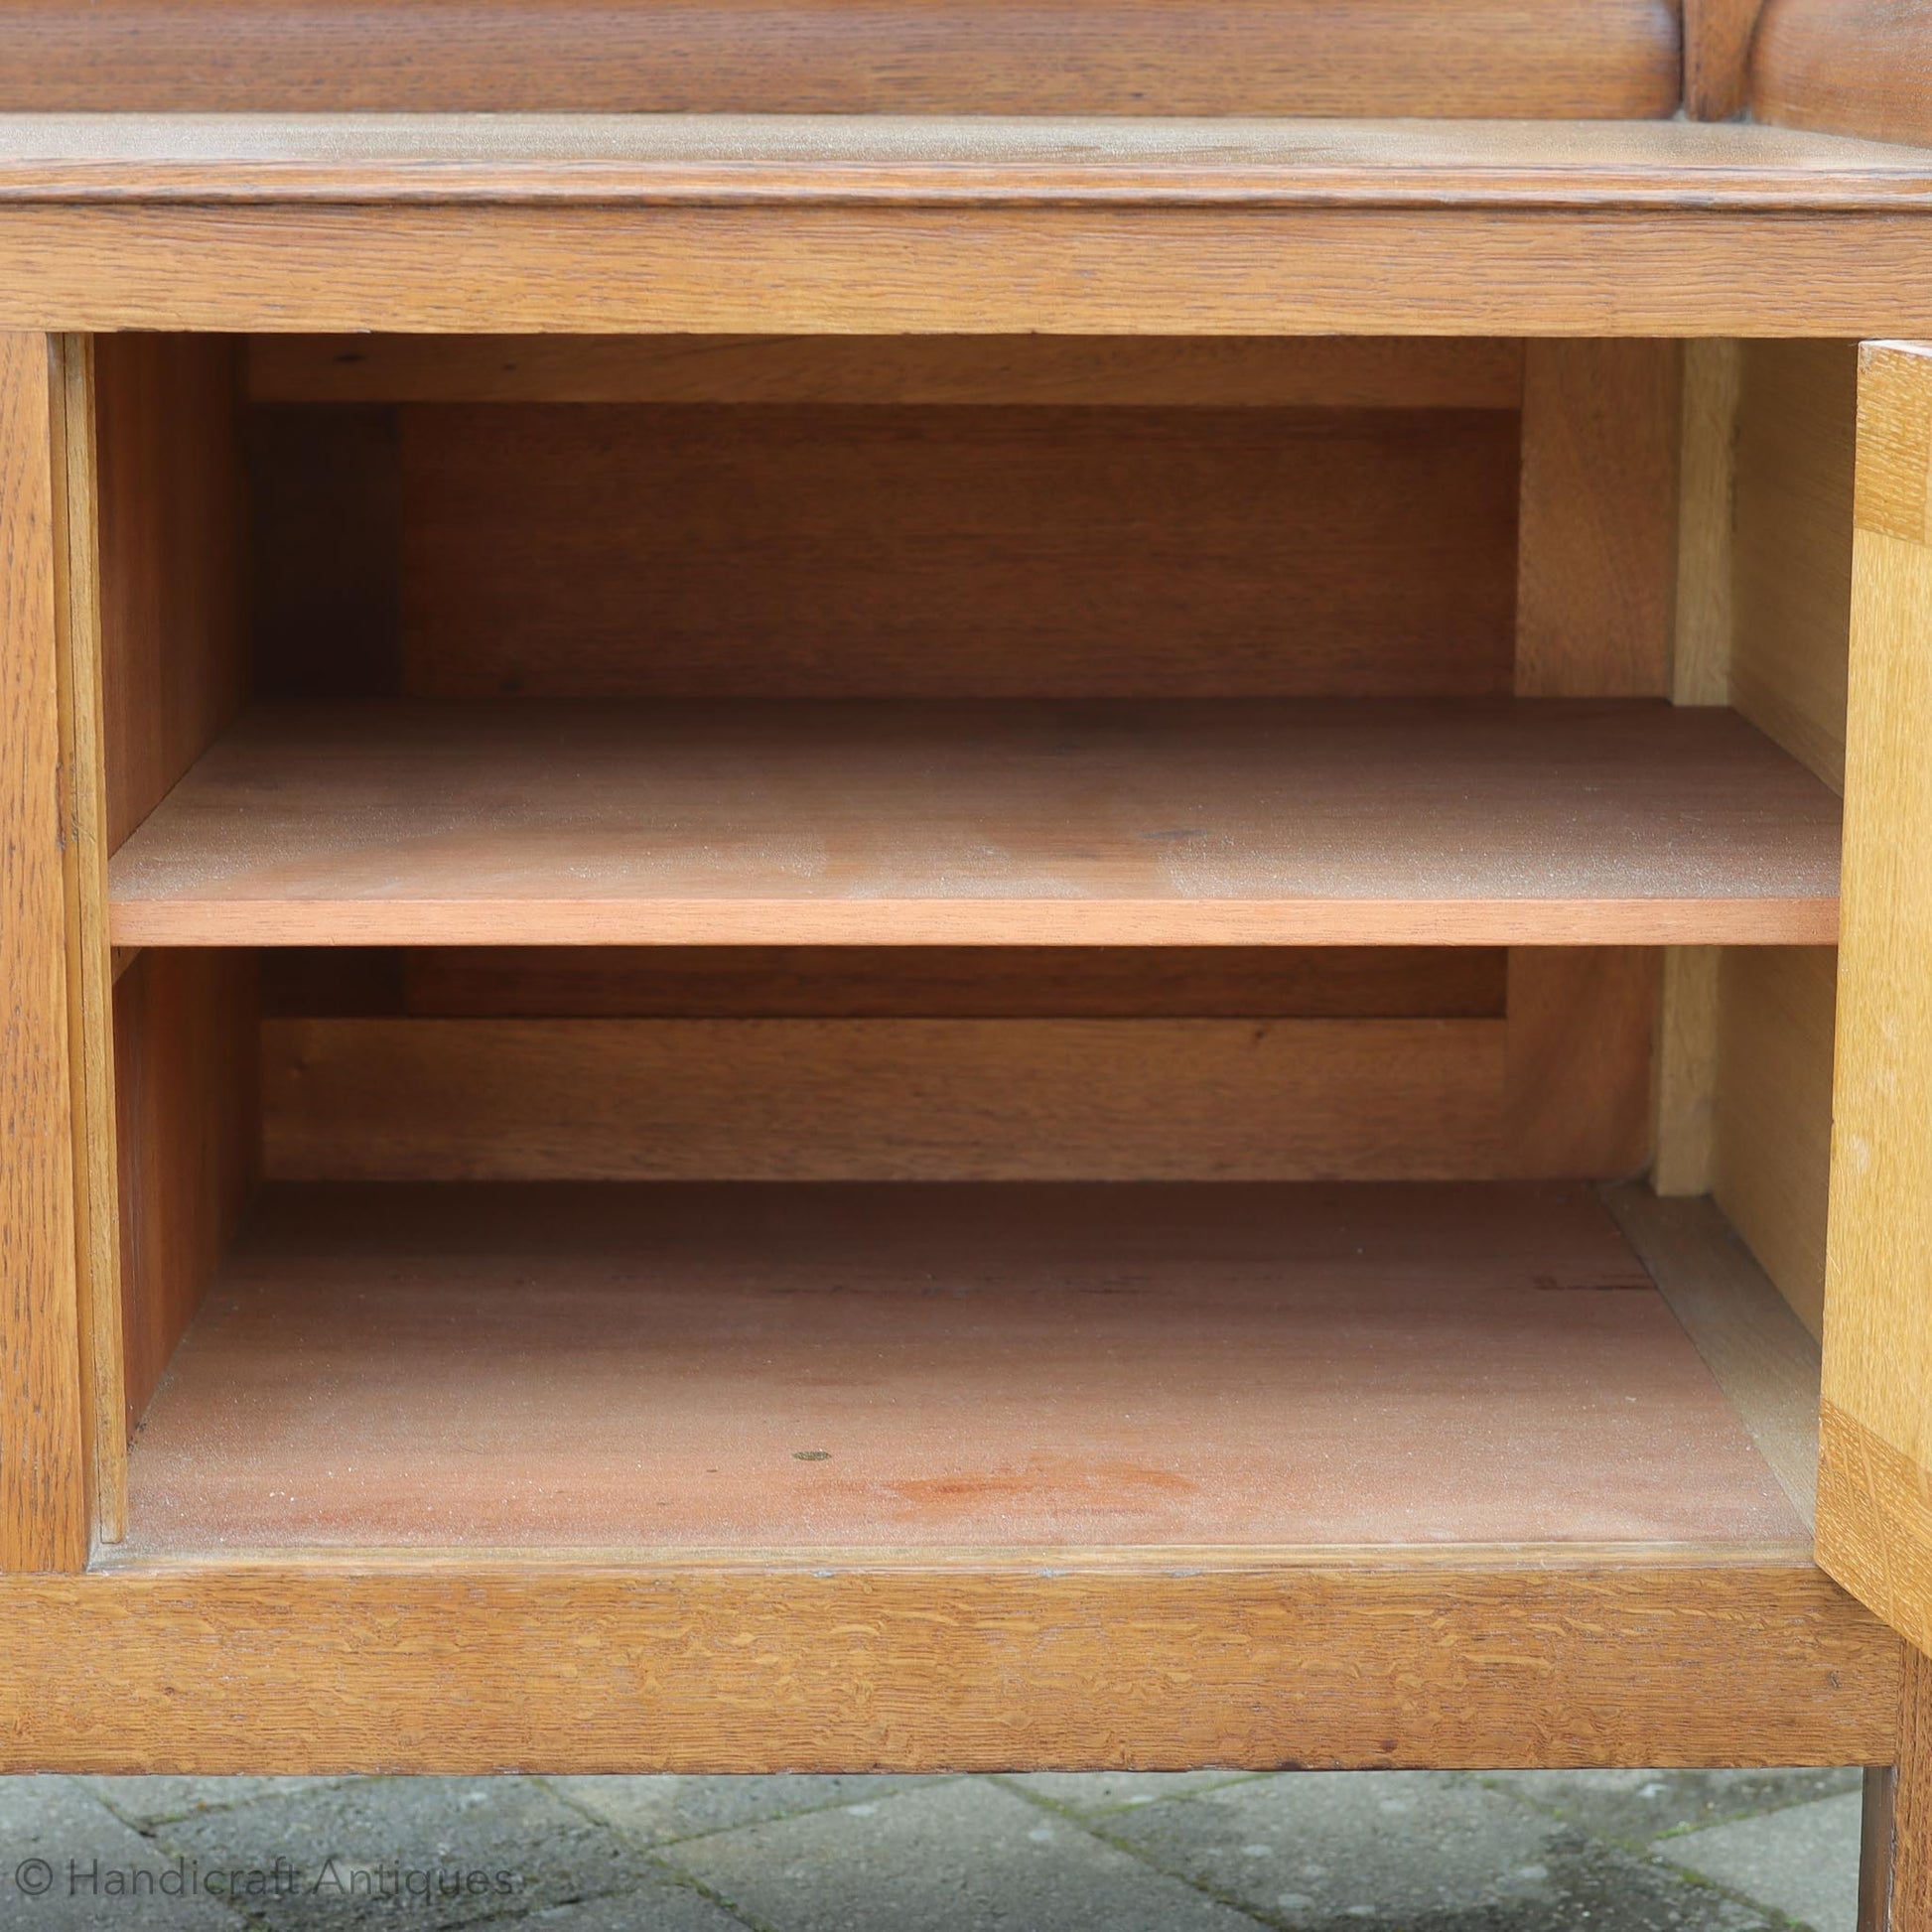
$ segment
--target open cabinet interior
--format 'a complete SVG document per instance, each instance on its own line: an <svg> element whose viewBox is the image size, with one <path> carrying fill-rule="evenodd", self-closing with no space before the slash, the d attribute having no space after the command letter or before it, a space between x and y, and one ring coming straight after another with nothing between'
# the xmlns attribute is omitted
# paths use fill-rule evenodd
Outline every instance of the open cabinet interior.
<svg viewBox="0 0 1932 1932"><path fill-rule="evenodd" d="M103 1539L143 1553L318 1547L957 1551L1508 1545L1803 1546L1815 1477L1856 392L1850 345L1403 340L100 338L91 349L118 1153L118 1302L95 1338Z"/></svg>

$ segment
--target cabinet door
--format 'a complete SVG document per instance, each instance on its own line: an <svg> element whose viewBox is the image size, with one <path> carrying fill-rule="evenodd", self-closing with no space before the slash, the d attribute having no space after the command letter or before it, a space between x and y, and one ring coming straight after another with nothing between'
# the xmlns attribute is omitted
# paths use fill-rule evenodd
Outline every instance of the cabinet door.
<svg viewBox="0 0 1932 1932"><path fill-rule="evenodd" d="M1922 1649L1932 1650L1932 345L1872 344L1863 349L1849 696L1844 872L1817 1547L1822 1566Z"/></svg>

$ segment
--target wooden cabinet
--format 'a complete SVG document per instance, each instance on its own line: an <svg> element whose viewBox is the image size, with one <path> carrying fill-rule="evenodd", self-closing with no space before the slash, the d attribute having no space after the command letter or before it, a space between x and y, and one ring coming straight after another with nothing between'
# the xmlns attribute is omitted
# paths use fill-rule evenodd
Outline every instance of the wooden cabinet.
<svg viewBox="0 0 1932 1932"><path fill-rule="evenodd" d="M1071 84L939 24L885 100L855 100L829 41L780 99L755 61L657 116L0 114L0 1758L10 1768L277 1771L1853 1764L1871 1766L1869 1926L1931 1924L1926 1248L1932 571L1932 153L1823 130L1671 120L1684 51L1671 9L1600 7L1543 121L1292 120L1362 107L1347 37L1263 120L1219 68L1164 71L1169 118L1054 92ZM214 7L160 9L152 108L283 107L251 61L196 65ZM477 52L402 105L500 109L535 8L479 3ZM1747 10L1690 10L1694 106L1749 92ZM127 106L62 94L58 8L0 79L36 108ZM1480 6L1423 8L1489 94ZM1795 2L1758 30L1762 66L1826 31ZM323 14L286 9L287 75L326 54ZM346 108L394 108L379 63Z"/></svg>

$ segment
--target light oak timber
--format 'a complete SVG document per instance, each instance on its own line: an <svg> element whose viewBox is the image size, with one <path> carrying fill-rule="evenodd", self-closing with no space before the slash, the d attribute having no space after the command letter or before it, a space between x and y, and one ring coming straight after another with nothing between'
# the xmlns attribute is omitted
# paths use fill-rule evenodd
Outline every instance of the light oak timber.
<svg viewBox="0 0 1932 1932"><path fill-rule="evenodd" d="M1589 1186L1017 1186L333 1187L271 1190L261 1198L148 1410L130 1455L130 1548L147 1553L373 1547L928 1551L935 1546L1071 1549L1514 1544L1791 1544L1803 1526L1773 1472Z"/></svg>
<svg viewBox="0 0 1932 1932"><path fill-rule="evenodd" d="M121 1342L121 1278L113 1040L113 953L107 937L108 817L105 755L93 345L83 338L53 342L57 617L61 653L62 770L66 778L69 1057L75 1130L75 1216L80 1238L80 1342L89 1465L89 1502L95 1535L103 1542L118 1541L125 1527L125 1384Z"/></svg>
<svg viewBox="0 0 1932 1932"><path fill-rule="evenodd" d="M1857 1932L1892 1932L1891 1905L1896 1844L1896 1767L1890 1764L1866 1767L1863 1783ZM1908 1651L1906 1669L1911 1674L1915 1654Z"/></svg>
<svg viewBox="0 0 1932 1932"><path fill-rule="evenodd" d="M59 520L56 497L56 366L44 336L0 335L0 986L5 988L5 1024L0 1029L0 1573L73 1571L85 1565L91 1538L88 1434L89 1391L83 1382L81 1258L75 1221L76 1153L69 973L69 890L64 854L69 805L62 779L62 624L57 606Z"/></svg>
<svg viewBox="0 0 1932 1932"><path fill-rule="evenodd" d="M1879 455L1860 491L1855 560L1847 771L1847 917L1841 953L1824 1364L1824 1444L1818 1540L1820 1561L1922 1649L1932 1646L1932 1518L1925 1470L1932 1448L1932 1358L1924 1317L1926 1256L1932 1249L1932 1132L1917 1095L1932 1072L1932 1033L1923 963L1932 940L1932 880L1927 873L1932 781L1921 748L1932 725L1932 689L1923 642L1932 614L1932 546L1898 531L1924 532L1932 473L1917 477ZM1911 437L1932 389L1932 349L1904 345L1867 347L1862 354L1861 445L1889 451Z"/></svg>
<svg viewBox="0 0 1932 1932"><path fill-rule="evenodd" d="M1813 1334L1825 1321L1828 1195L1832 1163L1834 1030L1839 992L1838 956L1831 948L1725 948L1720 968L1716 1081L1713 1114L1712 1188L1718 1203Z"/></svg>
<svg viewBox="0 0 1932 1932"><path fill-rule="evenodd" d="M1095 1565L955 1553L898 1563L827 1551L805 1563L333 1557L132 1565L89 1577L0 1582L11 1668L0 1679L0 1767L87 1772L733 1772L1094 1768L1647 1767L1879 1762L1896 1748L1902 1644L1795 1551L1514 1551L1131 1554Z"/></svg>
<svg viewBox="0 0 1932 1932"><path fill-rule="evenodd" d="M1656 1039L1652 1186L1665 1197L1699 1196L1711 1192L1715 1178L1715 1148L1724 948L1700 946L1663 949Z"/></svg>
<svg viewBox="0 0 1932 1932"><path fill-rule="evenodd" d="M1816 1520L1818 1486L1820 1346L1709 1200L1660 1198L1647 1187L1627 1185L1603 1189L1604 1200L1718 1382L1808 1527Z"/></svg>
<svg viewBox="0 0 1932 1932"><path fill-rule="evenodd" d="M1367 10L1341 0L1182 3L1177 0L997 0L969 7L901 0L710 0L695 6L586 4L583 0L469 0L426 6L367 0L350 10L322 0L95 0L81 18L51 0L13 0L0 11L0 102L40 110L623 111L1322 114L1669 116L1679 95L1677 20L1665 0L1544 0L1530 16L1506 0L1397 0Z"/></svg>
<svg viewBox="0 0 1932 1932"><path fill-rule="evenodd" d="M467 403L804 403L893 405L1052 404L1224 407L1518 409L1522 395L1523 345L1513 339L897 337L546 337L272 336L254 337L246 346L248 395L253 402Z"/></svg>
<svg viewBox="0 0 1932 1932"><path fill-rule="evenodd" d="M1728 702L1838 790L1844 783L1845 684L1852 591L1854 477L1857 436L1857 347L1851 343L1758 343L1743 345L1736 434L1733 496L1732 621L1727 683Z"/></svg>
<svg viewBox="0 0 1932 1932"><path fill-rule="evenodd" d="M1751 46L1763 0L1684 0L1685 110L1693 121L1728 121L1745 110L1749 90Z"/></svg>
<svg viewBox="0 0 1932 1932"><path fill-rule="evenodd" d="M1163 407L521 406L405 407L399 411L400 692L411 697L1119 698L1505 696L1510 691L1520 436L1515 411ZM375 626L330 621L356 570L305 517L294 530L305 580L278 617L277 642L309 639L303 609L321 614L315 656L339 661ZM298 478L307 489L329 458L313 435ZM301 409L291 415L340 421L344 411Z"/></svg>
<svg viewBox="0 0 1932 1932"><path fill-rule="evenodd" d="M946 207L920 212L861 207L783 208L386 207L0 207L0 327L86 330L757 333L1256 335L1893 336L1932 331L1932 256L1913 219L1846 211L1522 207L1144 208L1128 224L1104 207Z"/></svg>
<svg viewBox="0 0 1932 1932"><path fill-rule="evenodd" d="M939 1181L1467 1178L1573 1170L1564 1142L1539 1144L1511 1131L1529 1081L1511 1078L1505 1022L1478 1020L446 1020L353 1018L270 1021L263 1030L265 1169L276 1178ZM1572 1105L1559 1093L1547 1103L1560 1122Z"/></svg>
<svg viewBox="0 0 1932 1932"><path fill-rule="evenodd" d="M1670 653L1669 687L1673 702L1692 706L1728 703L1730 664L1736 636L1736 493L1737 449L1745 345L1732 341L1695 341L1682 345L1682 414L1678 445L1678 520L1676 538L1676 585Z"/></svg>
<svg viewBox="0 0 1932 1932"><path fill-rule="evenodd" d="M1932 141L1932 19L1911 0L1767 0L1756 38L1751 65L1751 108L1760 120L1791 126L1830 129L1901 142Z"/></svg>
<svg viewBox="0 0 1932 1932"><path fill-rule="evenodd" d="M1835 937L1837 806L1829 791L1728 713L1640 704L811 705L565 705L524 703L261 707L207 756L111 862L112 939L122 945L522 943L1802 943Z"/></svg>
<svg viewBox="0 0 1932 1932"><path fill-rule="evenodd" d="M792 207L885 203L906 206L1208 206L1614 209L1720 207L1793 212L1932 208L1932 154L1905 147L1755 126L1714 127L1685 122L1133 117L651 114L633 115L0 115L0 200L20 204L422 204Z"/></svg>
<svg viewBox="0 0 1932 1932"><path fill-rule="evenodd" d="M1677 549L1679 417L1682 393L1680 351L1672 342L1612 341L1539 341L1527 345L1522 429L1521 504L1515 689L1519 695L1549 697L1663 696L1671 689L1670 651Z"/></svg>
<svg viewBox="0 0 1932 1932"><path fill-rule="evenodd" d="M1928 1791L1928 1759L1932 1757L1932 1667L1922 1652L1908 1647L1904 1657L1904 1678L1899 1736L1886 1813L1890 1857L1885 1874L1886 1932L1914 1932L1932 1919L1932 1791Z"/></svg>

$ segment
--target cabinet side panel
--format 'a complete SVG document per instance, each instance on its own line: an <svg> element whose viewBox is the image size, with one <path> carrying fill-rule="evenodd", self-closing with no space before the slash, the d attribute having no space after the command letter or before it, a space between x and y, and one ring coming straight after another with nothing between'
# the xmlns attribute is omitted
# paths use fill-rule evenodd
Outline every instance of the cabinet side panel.
<svg viewBox="0 0 1932 1932"><path fill-rule="evenodd" d="M89 1541L69 1053L69 915L62 781L60 636L57 614L54 381L48 339L38 335L0 336L0 1571L74 1571L85 1563Z"/></svg>
<svg viewBox="0 0 1932 1932"><path fill-rule="evenodd" d="M1824 1466L1821 1474L1819 1552L1828 1569L1922 1648L1932 1648L1932 347L1870 345L1863 351L1849 722L1838 1045L1824 1361ZM1917 462L1895 460L1915 447Z"/></svg>

